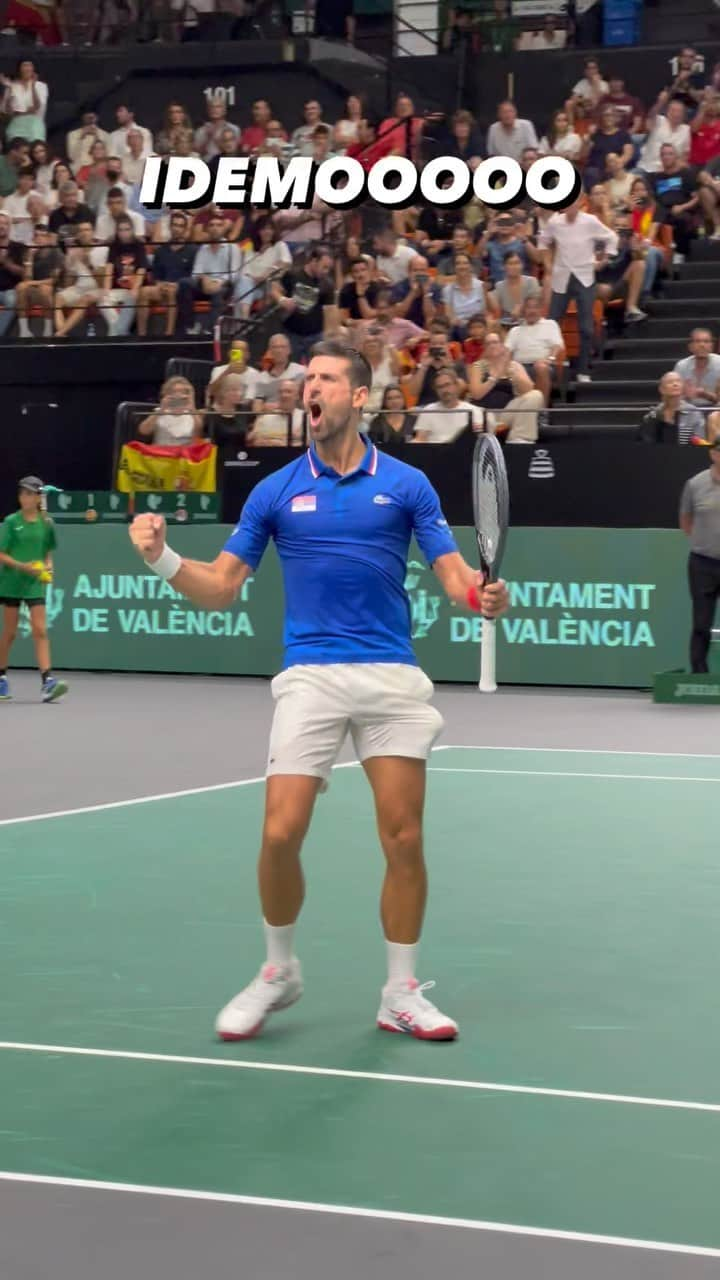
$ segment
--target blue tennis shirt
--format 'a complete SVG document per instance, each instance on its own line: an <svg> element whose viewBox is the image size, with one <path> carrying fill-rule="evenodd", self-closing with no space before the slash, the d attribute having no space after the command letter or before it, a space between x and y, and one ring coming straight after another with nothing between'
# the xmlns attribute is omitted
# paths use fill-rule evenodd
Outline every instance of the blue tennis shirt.
<svg viewBox="0 0 720 1280"><path fill-rule="evenodd" d="M297 664L357 663L417 663L412 647L409 598L404 588L410 542L413 533L429 565L440 556L458 550L435 491L423 473L378 449L363 436L367 448L359 468L343 477L322 462L312 447L301 457L261 481L248 496L239 523L223 548L256 570L271 537L275 542L283 570L286 603L284 668Z"/></svg>

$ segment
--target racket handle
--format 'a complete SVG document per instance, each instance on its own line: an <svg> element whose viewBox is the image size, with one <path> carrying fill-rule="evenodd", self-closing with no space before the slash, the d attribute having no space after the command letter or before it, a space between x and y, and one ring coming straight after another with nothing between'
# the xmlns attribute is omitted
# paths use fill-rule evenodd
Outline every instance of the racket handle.
<svg viewBox="0 0 720 1280"><path fill-rule="evenodd" d="M496 623L483 617L482 630L481 659L481 669L479 685L479 690L484 693L493 693L497 690L496 677Z"/></svg>

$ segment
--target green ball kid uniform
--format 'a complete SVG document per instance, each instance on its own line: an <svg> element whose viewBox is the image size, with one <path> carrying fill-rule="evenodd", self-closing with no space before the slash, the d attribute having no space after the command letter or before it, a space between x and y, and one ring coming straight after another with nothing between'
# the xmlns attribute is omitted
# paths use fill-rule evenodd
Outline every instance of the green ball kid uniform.
<svg viewBox="0 0 720 1280"><path fill-rule="evenodd" d="M57 547L53 522L40 514L35 520L27 520L20 510L5 518L0 528L0 551L23 563L45 562L47 555ZM45 600L46 586L35 577L1 564L0 569L0 599Z"/></svg>

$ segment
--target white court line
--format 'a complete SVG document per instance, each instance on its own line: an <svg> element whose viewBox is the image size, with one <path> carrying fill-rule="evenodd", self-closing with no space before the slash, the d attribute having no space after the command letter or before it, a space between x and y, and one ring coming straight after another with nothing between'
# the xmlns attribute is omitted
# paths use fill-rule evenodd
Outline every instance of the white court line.
<svg viewBox="0 0 720 1280"><path fill-rule="evenodd" d="M248 786L265 782L265 775L223 783L206 785L164 793L160 793L56 811L45 812L0 820L0 827L78 815L135 806L172 799ZM345 769L359 766L356 760L335 765L333 769Z"/></svg>
<svg viewBox="0 0 720 1280"><path fill-rule="evenodd" d="M706 777L671 775L648 775L569 771L554 771L492 768L436 767L430 766L427 772L438 773L486 774L496 775L568 778L631 780L704 783L717 782L716 777Z"/></svg>
<svg viewBox="0 0 720 1280"><path fill-rule="evenodd" d="M512 746L497 744L450 744L434 749L473 751L507 751L520 752L605 755L634 756L653 758L680 758L710 760L720 759L720 754L707 753L665 752L630 750L602 749L574 747L524 746Z"/></svg>
<svg viewBox="0 0 720 1280"><path fill-rule="evenodd" d="M402 1223L411 1225L455 1228L523 1237L608 1246L686 1256L720 1258L720 1249L658 1241L652 1241L480 1220L419 1214L362 1207L299 1201L209 1191L81 1179L0 1171L0 1180L15 1183L84 1190L121 1192L126 1194L265 1208L275 1208L307 1213Z"/></svg>
<svg viewBox="0 0 720 1280"><path fill-rule="evenodd" d="M639 1106L661 1109L720 1114L720 1103L702 1102L562 1089L450 1078L384 1073L337 1068L246 1060L165 1054L24 1042L0 1042L0 1051L11 1051L141 1062L161 1063L310 1076L447 1088L471 1091Z"/></svg>

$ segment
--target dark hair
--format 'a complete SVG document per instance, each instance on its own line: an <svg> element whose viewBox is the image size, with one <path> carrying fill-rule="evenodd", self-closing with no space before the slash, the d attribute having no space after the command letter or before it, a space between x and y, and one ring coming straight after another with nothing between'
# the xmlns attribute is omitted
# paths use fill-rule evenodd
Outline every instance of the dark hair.
<svg viewBox="0 0 720 1280"><path fill-rule="evenodd" d="M119 239L118 234L121 227L129 227L131 231L134 240L137 240L137 238L132 220L127 214L121 214L117 219L115 225L115 240Z"/></svg>
<svg viewBox="0 0 720 1280"><path fill-rule="evenodd" d="M272 217L266 214L256 220L252 228L252 238L253 248L256 253L262 251L262 242L261 233L265 228L269 226L273 234L272 244L276 243L278 238L276 229Z"/></svg>
<svg viewBox="0 0 720 1280"><path fill-rule="evenodd" d="M22 147L30 147L30 141L24 137L16 136L7 142L6 151L8 154L14 150L18 150Z"/></svg>
<svg viewBox="0 0 720 1280"><path fill-rule="evenodd" d="M19 168L17 172L17 178L30 176L33 179L35 175L35 166L31 163L24 163Z"/></svg>
<svg viewBox="0 0 720 1280"><path fill-rule="evenodd" d="M118 186L116 186L109 189L107 193L107 199L120 197L124 197L125 194L122 188Z"/></svg>
<svg viewBox="0 0 720 1280"><path fill-rule="evenodd" d="M390 393L399 393L404 399L404 395L401 386L397 383L388 383L383 392L381 404L381 409L387 409L387 398ZM407 406L405 402L404 407L404 411L407 412Z"/></svg>
<svg viewBox="0 0 720 1280"><path fill-rule="evenodd" d="M516 258L520 259L521 263L523 261L522 254L518 250L514 249L509 249L504 252L502 257L503 263L506 263L509 259Z"/></svg>
<svg viewBox="0 0 720 1280"><path fill-rule="evenodd" d="M327 244L322 243L314 245L309 254L307 260L310 261L317 261L326 256L332 257L333 255L330 248Z"/></svg>
<svg viewBox="0 0 720 1280"><path fill-rule="evenodd" d="M311 357L325 357L345 360L349 365L348 374L349 380L353 389L364 388L370 389L372 382L372 372L368 361L363 355L350 345L338 340L327 340L316 344L312 349Z"/></svg>
<svg viewBox="0 0 720 1280"><path fill-rule="evenodd" d="M429 332L442 332L448 335L451 327L448 321L441 317L437 317L429 324Z"/></svg>

